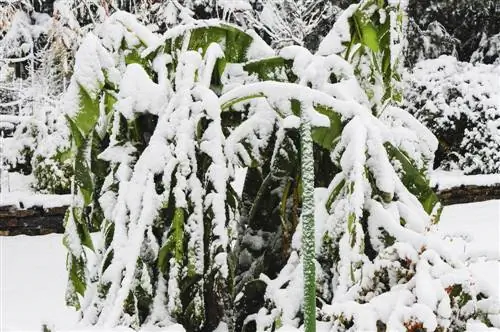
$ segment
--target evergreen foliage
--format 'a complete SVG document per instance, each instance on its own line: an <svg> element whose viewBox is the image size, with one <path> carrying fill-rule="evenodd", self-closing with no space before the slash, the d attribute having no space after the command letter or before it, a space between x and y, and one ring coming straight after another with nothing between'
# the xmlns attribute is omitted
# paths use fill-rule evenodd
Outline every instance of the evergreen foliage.
<svg viewBox="0 0 500 332"><path fill-rule="evenodd" d="M486 0L477 0L473 1L461 0L442 1L438 0L424 0L420 1L409 1L408 13L410 18L409 34L418 38L409 38L408 61L411 65L416 64L415 60L420 60L434 58L444 54L449 55L456 55L460 61L469 61L472 55L480 46L482 40L490 38L500 32L500 12L498 8L498 1ZM424 35L419 37L420 32L424 32ZM455 49L456 54L449 53Z"/></svg>
<svg viewBox="0 0 500 332"><path fill-rule="evenodd" d="M405 94L405 104L408 111L434 132L440 142L434 163L435 167L447 170L462 171L468 174L487 174L498 173L500 169L500 163L498 155L499 143L500 106L497 101L499 97L499 71L496 67L479 63L473 64L458 61L454 58L449 56L443 56L437 59L423 61L416 65L411 74L407 78L408 87Z"/></svg>

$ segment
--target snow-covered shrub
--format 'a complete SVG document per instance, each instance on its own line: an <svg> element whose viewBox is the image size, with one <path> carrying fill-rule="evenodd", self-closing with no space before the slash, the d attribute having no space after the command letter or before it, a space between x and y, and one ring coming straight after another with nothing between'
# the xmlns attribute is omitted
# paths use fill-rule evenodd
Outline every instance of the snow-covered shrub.
<svg viewBox="0 0 500 332"><path fill-rule="evenodd" d="M211 20L173 27L160 39L123 12L118 12L85 39L79 51L67 99L73 102L68 118L71 129L74 158L74 201L66 219L65 243L68 248L68 302L80 309L83 321L107 327L153 325L163 327L178 321L189 331L273 331L281 326L313 329L317 319L331 330L460 329L469 319L483 319L488 325L498 325L498 309L491 305L490 295L479 292L466 266L428 234L439 217L440 205L426 178L437 144L436 138L411 115L397 106L400 96L399 75L404 11L399 2L367 0L346 10L315 54L299 46L286 47L277 55L254 33ZM235 167L249 167L240 203L230 185Z"/></svg>
<svg viewBox="0 0 500 332"><path fill-rule="evenodd" d="M11 137L5 138L6 151L5 156L12 170L34 175L33 188L39 192L65 194L70 192L70 182L72 174L72 165L70 153L69 131L63 114L54 101L45 101L41 103L37 100L26 104L27 109L21 109L21 115L24 119L17 126L15 131ZM36 107L34 113L31 107Z"/></svg>
<svg viewBox="0 0 500 332"><path fill-rule="evenodd" d="M430 25L438 23L446 32L441 40L449 45L451 41L447 35L456 40L455 44L457 52L457 56L460 61L469 61L471 56L478 47L484 33L488 36L492 36L500 32L500 12L497 8L499 2L490 0L449 0L445 1L441 0L420 0L418 1L408 1L408 12L409 16L417 27L422 31L429 30ZM414 44L420 44L422 39L416 38L407 40L410 45L410 49L418 51ZM435 44L437 48L443 50L440 45ZM415 57L415 54L410 54L411 57ZM447 52L443 54L451 54Z"/></svg>
<svg viewBox="0 0 500 332"><path fill-rule="evenodd" d="M62 95L66 85L65 81L69 71L64 72L69 51L64 45L53 42L49 48L36 54L36 58L40 59L40 64L30 72L30 78L18 83L19 87L12 81L10 86L18 89L17 97L19 102L17 115L20 120L12 136L4 140L9 152L7 158L13 169L19 169L26 173L33 173L35 179L33 186L37 191L52 193L70 193L71 164L69 150L69 131L64 117ZM49 35L54 32L49 29Z"/></svg>
<svg viewBox="0 0 500 332"><path fill-rule="evenodd" d="M498 79L500 72L500 67L492 65L474 64L457 61L454 57L444 56L437 59L423 61L417 64L411 74L407 75L405 95L405 101L406 109L429 128L438 138L440 143L435 166L448 170L453 169L463 170L466 174L491 173L498 173L500 169L500 137L499 133L500 119L500 83Z"/></svg>
<svg viewBox="0 0 500 332"><path fill-rule="evenodd" d="M451 36L442 24L437 21L433 21L428 25L426 30L422 30L417 23L410 19L408 26L408 31L407 35L408 45L405 50L405 65L412 69L414 65L421 60L437 58L442 55L448 55L457 56L457 46L459 40Z"/></svg>
<svg viewBox="0 0 500 332"><path fill-rule="evenodd" d="M12 136L5 140L7 153L6 158L12 170L33 173L35 179L33 186L37 191L53 193L69 193L72 170L69 152L69 134L61 105L61 97L71 73L73 52L79 41L79 25L60 1L54 5L55 13L53 17L33 11L32 7L24 8L20 2L15 4L16 12L10 26L6 29L5 36L0 42L0 54L10 66L15 68L15 75L7 78L1 88L13 92L6 104L11 105L7 112L14 117L18 116L16 129Z"/></svg>
<svg viewBox="0 0 500 332"><path fill-rule="evenodd" d="M473 63L496 64L500 64L500 33L488 37L484 34L479 45L479 48L472 54L471 58L471 62Z"/></svg>

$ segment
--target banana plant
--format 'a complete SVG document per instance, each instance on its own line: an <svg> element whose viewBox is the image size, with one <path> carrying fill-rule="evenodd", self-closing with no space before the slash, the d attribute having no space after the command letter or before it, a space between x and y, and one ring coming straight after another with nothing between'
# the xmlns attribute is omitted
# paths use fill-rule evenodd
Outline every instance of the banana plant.
<svg viewBox="0 0 500 332"><path fill-rule="evenodd" d="M222 119L216 91L221 91L225 67L251 58L255 48L259 55L273 53L260 39L228 25L209 23L202 23L166 37L161 42L126 14L118 13L102 28L100 37L89 34L77 56L77 66L68 99L77 101L74 114L67 116L72 132L75 158L74 203L67 216L65 242L70 252L68 256L69 283L68 302L80 309L84 321L105 326L120 324L137 328L143 324L162 324L171 316L190 330L213 330L221 323L232 325L232 275L234 268L230 248L236 233L234 224L238 219L237 200L233 189L229 184L233 177L233 163L227 160L223 142L235 119ZM89 230L98 230L100 236L92 240ZM95 75L94 80L87 79L91 69Z"/></svg>
<svg viewBox="0 0 500 332"><path fill-rule="evenodd" d="M74 163L74 202L67 215L65 241L68 248L68 302L78 308L85 322L109 328L120 324L136 329L146 325L164 327L178 322L188 331L273 331L282 326L302 327L313 332L318 319L334 329L396 329L406 325L442 329L488 313L479 310L466 313L460 309L471 300L475 306L481 299L464 273L466 267L425 235L438 218L438 203L425 177L437 142L430 132L397 106L394 93L372 94L370 88L379 89L378 81L366 80L356 57L346 55L344 41L358 38L352 48L368 47L372 39L353 36L353 15L366 16L377 26L372 9L401 10L396 4L368 0L346 11L315 55L300 46L287 47L277 54L253 32L215 21L202 21L174 28L159 39L126 13L116 12L99 30L87 37L76 58L76 67L67 100L74 103L74 112L67 117L72 131ZM237 168L248 168L241 199L231 186ZM382 316L376 312L377 302L386 300L398 315ZM429 280L436 285L436 298L429 302L422 295ZM367 54L375 58L393 57L384 46ZM396 306L397 293L406 298L405 306ZM446 274L463 276L446 285ZM439 275L430 270L435 263L442 267ZM398 62L393 58L391 80ZM368 313L370 319L361 318L360 312Z"/></svg>
<svg viewBox="0 0 500 332"><path fill-rule="evenodd" d="M395 102L400 102L402 97L401 89L402 56L404 41L403 33L406 23L406 17L405 13L406 5L404 1L369 0L364 0L359 3L353 4L345 10L337 21L336 25L319 45L318 54L325 55L333 53L342 55L353 67L359 82L369 100L368 104L376 116L387 106Z"/></svg>

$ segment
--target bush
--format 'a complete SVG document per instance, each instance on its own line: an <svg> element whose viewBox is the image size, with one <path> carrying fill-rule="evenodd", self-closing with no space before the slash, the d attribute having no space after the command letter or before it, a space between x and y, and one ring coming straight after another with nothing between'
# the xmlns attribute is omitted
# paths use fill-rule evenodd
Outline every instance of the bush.
<svg viewBox="0 0 500 332"><path fill-rule="evenodd" d="M479 47L473 54L471 58L472 63L496 64L496 65L500 64L500 33L488 38L485 34L480 43Z"/></svg>
<svg viewBox="0 0 500 332"><path fill-rule="evenodd" d="M498 173L500 169L500 137L499 133L500 119L500 106L498 102L500 91L498 79L500 73L499 68L491 65L465 63L457 61L454 57L444 56L437 59L422 61L417 64L411 73L406 76L407 87L405 97L405 106L407 110L428 127L438 137L440 144L437 152L434 166L447 170L462 170L467 174Z"/></svg>

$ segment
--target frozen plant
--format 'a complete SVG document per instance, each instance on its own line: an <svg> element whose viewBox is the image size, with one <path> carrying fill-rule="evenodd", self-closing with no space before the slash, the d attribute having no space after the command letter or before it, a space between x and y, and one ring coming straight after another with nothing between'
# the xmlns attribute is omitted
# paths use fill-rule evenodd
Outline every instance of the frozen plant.
<svg viewBox="0 0 500 332"><path fill-rule="evenodd" d="M405 2L366 0L347 9L314 54L299 45L283 48L278 54L254 33L216 21L197 21L171 28L160 38L123 11L115 13L84 40L76 56L74 73L66 98L74 159L73 203L66 217L65 243L68 248L68 303L78 308L84 322L109 328L120 324L137 329L143 326L164 327L178 322L188 331L269 331L298 328L313 332L317 323L330 330L374 330L461 329L470 321L481 320L488 325L499 326L499 308L472 278L466 266L429 234L439 218L440 205L426 178L438 140L412 116L397 106L401 100L400 74ZM241 201L230 185L236 167L248 167Z"/></svg>
<svg viewBox="0 0 500 332"><path fill-rule="evenodd" d="M230 184L235 167L225 153L228 125L223 125L221 107L216 91L222 90L221 75L225 66L271 52L259 38L218 22L201 22L171 30L161 39L139 24L132 15L118 12L85 39L76 56L75 72L66 99L75 106L67 116L72 129L75 175L74 188L75 200L67 215L65 242L70 251L68 262L70 276L67 301L79 308L84 322L106 326L125 325L137 328L143 324L168 325L175 320L192 330L212 330L221 324L232 326L232 288L233 262L231 250L236 232L234 223L238 220L237 198ZM92 240L89 234L90 230L100 230L100 238ZM239 44L231 45L232 40L238 40Z"/></svg>

